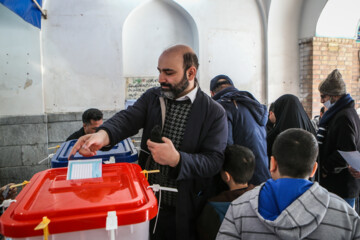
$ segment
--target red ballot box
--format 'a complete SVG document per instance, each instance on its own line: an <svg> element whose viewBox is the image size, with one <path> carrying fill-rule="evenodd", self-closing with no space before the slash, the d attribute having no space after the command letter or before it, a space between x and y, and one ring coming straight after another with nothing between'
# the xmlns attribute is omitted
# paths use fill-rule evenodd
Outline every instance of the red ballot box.
<svg viewBox="0 0 360 240"><path fill-rule="evenodd" d="M157 201L143 173L139 165L128 163L117 163L113 164L103 165L102 177L89 179L66 180L67 168L61 168L49 169L35 174L27 185L16 198L16 202L11 204L0 218L0 232L6 237L14 239L43 239L44 230L33 230L46 216L49 220L48 229L50 234L48 239L110 239L110 231L106 230L108 212L116 212L118 226L115 231L115 239L148 239L149 233L149 220L157 215Z"/></svg>

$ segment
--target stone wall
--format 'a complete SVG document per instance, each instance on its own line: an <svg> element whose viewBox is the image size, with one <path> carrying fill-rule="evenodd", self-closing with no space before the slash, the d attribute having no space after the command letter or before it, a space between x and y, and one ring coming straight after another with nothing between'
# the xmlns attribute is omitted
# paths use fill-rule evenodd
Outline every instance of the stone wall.
<svg viewBox="0 0 360 240"><path fill-rule="evenodd" d="M300 55L300 87L301 95L300 97L304 107L310 117L318 115L322 105L320 102L320 94L318 90L318 86L321 81L324 80L331 71L337 68L341 72L347 88L347 92L350 93L356 104L356 109L360 108L360 66L359 59L360 43L357 43L356 40L348 39L313 37L315 38L306 39L299 41Z"/></svg>
<svg viewBox="0 0 360 240"><path fill-rule="evenodd" d="M48 141L47 124L47 117L43 115L43 116L10 117L0 119L0 186L4 185L10 182L19 183L30 179L33 174L47 168L46 162L38 164L39 161L47 156Z"/></svg>
<svg viewBox="0 0 360 240"><path fill-rule="evenodd" d="M4 117L0 118L0 187L10 182L19 183L25 180L30 180L33 175L38 172L50 168L49 161L39 162L49 156L49 154L56 152L56 148L51 148L62 144L68 136L82 127L82 113L63 113L59 114L52 114L36 116L18 116ZM140 146L141 130L138 135L131 137L136 147ZM116 112L104 111L104 120L110 117Z"/></svg>

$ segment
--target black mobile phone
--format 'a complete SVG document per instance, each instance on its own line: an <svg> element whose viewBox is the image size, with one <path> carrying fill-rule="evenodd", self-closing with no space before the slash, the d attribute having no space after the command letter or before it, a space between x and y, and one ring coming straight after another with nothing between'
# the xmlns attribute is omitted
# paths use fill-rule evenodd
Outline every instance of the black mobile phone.
<svg viewBox="0 0 360 240"><path fill-rule="evenodd" d="M162 130L160 126L159 125L155 125L151 131L150 138L151 141L159 143L163 143L164 142L160 139L162 138L161 134Z"/></svg>

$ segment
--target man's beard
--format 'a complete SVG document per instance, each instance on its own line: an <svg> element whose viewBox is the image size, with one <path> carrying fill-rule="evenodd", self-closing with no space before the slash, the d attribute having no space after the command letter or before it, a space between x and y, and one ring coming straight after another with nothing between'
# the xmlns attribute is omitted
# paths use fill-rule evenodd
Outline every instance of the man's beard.
<svg viewBox="0 0 360 240"><path fill-rule="evenodd" d="M185 71L182 79L179 83L174 85L174 86L168 83L161 83L161 86L165 86L169 88L167 89L160 88L162 89L162 91L163 95L167 98L171 99L175 99L189 86L189 82L186 75L186 73Z"/></svg>

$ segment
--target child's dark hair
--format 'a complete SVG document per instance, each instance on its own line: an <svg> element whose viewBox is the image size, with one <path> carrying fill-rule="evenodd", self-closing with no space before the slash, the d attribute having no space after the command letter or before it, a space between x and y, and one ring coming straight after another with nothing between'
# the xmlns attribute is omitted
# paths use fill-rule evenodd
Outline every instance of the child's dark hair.
<svg viewBox="0 0 360 240"><path fill-rule="evenodd" d="M231 145L226 147L225 154L225 158L223 168L223 170L229 173L232 177L236 183L241 184L247 183L252 177L254 172L255 164L255 157L253 153L249 148L238 145Z"/></svg>
<svg viewBox="0 0 360 240"><path fill-rule="evenodd" d="M276 160L278 164L280 174L288 176L295 178L304 178L308 177L311 173L318 154L318 143L315 137L310 133L302 129L291 128L279 134L275 140L272 150L273 155Z"/></svg>

